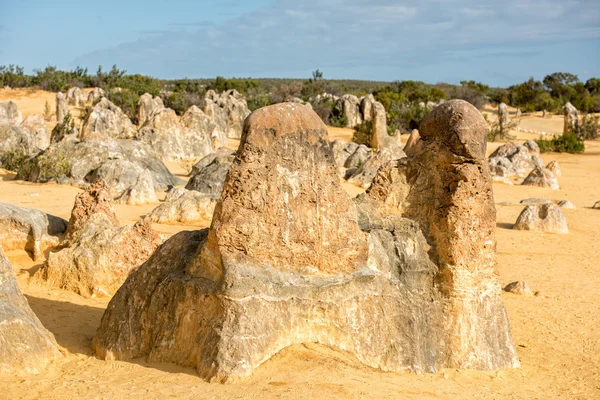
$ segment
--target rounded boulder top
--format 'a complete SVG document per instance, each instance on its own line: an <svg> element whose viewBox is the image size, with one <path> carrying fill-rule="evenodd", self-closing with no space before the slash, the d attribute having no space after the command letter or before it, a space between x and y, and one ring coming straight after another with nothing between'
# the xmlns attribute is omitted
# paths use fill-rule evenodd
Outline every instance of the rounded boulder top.
<svg viewBox="0 0 600 400"><path fill-rule="evenodd" d="M486 142L487 124L484 118L474 106L463 100L450 100L438 106L427 115L422 122L420 128L420 135L425 141L438 140L445 144L453 153L457 155L475 159L484 159L486 151Z"/></svg>
<svg viewBox="0 0 600 400"><path fill-rule="evenodd" d="M269 137L278 138L284 136L295 136L301 133L308 134L306 140L317 139L327 139L327 128L318 115L308 107L300 104L292 103L280 103L261 108L255 111L246 119L241 140L242 142L268 139Z"/></svg>

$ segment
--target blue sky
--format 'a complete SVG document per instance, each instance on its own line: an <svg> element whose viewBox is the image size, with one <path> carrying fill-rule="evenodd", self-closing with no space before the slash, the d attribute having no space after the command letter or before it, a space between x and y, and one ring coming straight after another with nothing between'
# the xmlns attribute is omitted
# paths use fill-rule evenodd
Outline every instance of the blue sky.
<svg viewBox="0 0 600 400"><path fill-rule="evenodd" d="M99 64L107 68L115 64L131 73L141 73L163 78L233 77L289 77L306 78L318 67L327 78L338 79L398 80L411 79L433 83L442 81L452 83L472 79L496 86L506 86L526 80L531 76L541 79L547 74L558 71L575 73L584 81L593 76L600 77L600 0L510 0L498 1L476 0L226 0L219 1L115 0L91 1L79 0L0 0L0 65L12 63L22 65L29 71L51 64L67 70L78 65L89 67L93 73Z"/></svg>

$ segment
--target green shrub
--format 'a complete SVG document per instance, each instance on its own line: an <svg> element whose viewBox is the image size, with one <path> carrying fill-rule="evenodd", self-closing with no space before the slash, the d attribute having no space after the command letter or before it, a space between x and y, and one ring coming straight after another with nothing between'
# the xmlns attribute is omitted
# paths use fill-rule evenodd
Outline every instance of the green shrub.
<svg viewBox="0 0 600 400"><path fill-rule="evenodd" d="M69 161L63 153L59 153L54 157L49 157L44 154L37 156L34 160L36 166L39 170L38 181L45 182L52 180L57 180L61 178L65 178L69 176L71 169L71 165ZM19 175L20 176L28 176L26 175Z"/></svg>
<svg viewBox="0 0 600 400"><path fill-rule="evenodd" d="M585 146L583 141L578 139L576 134L572 133L566 133L561 136L555 136L551 139L547 140L542 138L536 141L542 153L547 152L564 152L572 154L581 154L585 151Z"/></svg>
<svg viewBox="0 0 600 400"><path fill-rule="evenodd" d="M15 149L4 154L0 159L0 166L10 171L16 172L18 177L27 176L31 170L33 166L32 157L28 156L22 149Z"/></svg>
<svg viewBox="0 0 600 400"><path fill-rule="evenodd" d="M62 121L56 124L51 133L51 141L56 142L61 140L66 136L75 134L76 132L74 121L70 113L71 112L67 112Z"/></svg>
<svg viewBox="0 0 600 400"><path fill-rule="evenodd" d="M342 128L347 126L348 122L347 116L342 114L343 113L338 113L334 111L334 112L329 118L329 122L331 126L336 127L340 127Z"/></svg>
<svg viewBox="0 0 600 400"><path fill-rule="evenodd" d="M516 138L510 134L510 130L516 128L518 121L510 121L504 122L499 119L498 121L493 123L490 127L487 137L487 141L492 142L499 140L512 140ZM487 113L485 118L487 121Z"/></svg>
<svg viewBox="0 0 600 400"><path fill-rule="evenodd" d="M372 121L368 120L358 125L354 128L355 132L353 136L352 141L359 144L363 144L369 146L371 138L372 130Z"/></svg>

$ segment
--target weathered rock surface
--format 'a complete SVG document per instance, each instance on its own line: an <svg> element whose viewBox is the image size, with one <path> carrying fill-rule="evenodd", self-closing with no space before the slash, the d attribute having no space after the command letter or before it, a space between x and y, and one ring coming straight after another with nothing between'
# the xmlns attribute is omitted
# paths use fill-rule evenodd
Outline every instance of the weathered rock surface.
<svg viewBox="0 0 600 400"><path fill-rule="evenodd" d="M518 362L510 334L509 322L500 297L500 287L496 271L495 236L495 212L491 179L485 158L487 123L473 106L463 100L451 100L436 107L421 123L421 150L412 157L390 163L380 170L366 194L356 200L367 204L375 202L370 211L361 215L362 225L379 226L389 225L391 214L417 221L430 247L429 256L436 265L436 286L445 302L443 330L448 336L444 339L443 364L466 368L492 368L517 366Z"/></svg>
<svg viewBox="0 0 600 400"><path fill-rule="evenodd" d="M557 203L559 207L563 208L564 209L576 209L577 207L571 201L567 200L562 200Z"/></svg>
<svg viewBox="0 0 600 400"><path fill-rule="evenodd" d="M371 121L372 125L371 136L371 140L370 144L373 149L380 149L390 147L394 143L394 139L387 133L387 119L385 107L380 103L376 101L372 103L372 116Z"/></svg>
<svg viewBox="0 0 600 400"><path fill-rule="evenodd" d="M548 232L557 233L567 233L569 232L566 219L562 211L556 204L550 203L544 204L529 205L522 211L513 227L516 230L527 230Z"/></svg>
<svg viewBox="0 0 600 400"><path fill-rule="evenodd" d="M526 149L527 147L528 152L533 156L534 155L540 155L540 149L538 145L535 141L531 140L528 140L523 143L523 145Z"/></svg>
<svg viewBox="0 0 600 400"><path fill-rule="evenodd" d="M166 200L149 214L145 218L148 222L157 223L179 223L188 224L192 223L210 221L219 197L216 195L212 195L184 189L176 189L169 192L169 195Z"/></svg>
<svg viewBox="0 0 600 400"><path fill-rule="evenodd" d="M406 154L410 156L419 152L418 144L419 144L420 135L418 129L413 129L415 130L412 130L403 149Z"/></svg>
<svg viewBox="0 0 600 400"><path fill-rule="evenodd" d="M526 282L522 281L517 281L510 283L503 288L504 291L519 295L531 295L533 294L530 289Z"/></svg>
<svg viewBox="0 0 600 400"><path fill-rule="evenodd" d="M0 167L4 166L3 165L4 158L12 154L26 156L30 156L39 152L35 144L34 139L31 134L15 125L0 125Z"/></svg>
<svg viewBox="0 0 600 400"><path fill-rule="evenodd" d="M347 122L345 127L349 128L353 128L358 125L362 123L362 116L360 110L360 100L355 96L350 94L346 94L341 97L338 101L337 107L340 108L341 114L347 118Z"/></svg>
<svg viewBox="0 0 600 400"><path fill-rule="evenodd" d="M92 109L84 122L81 135L85 139L99 135L106 136L116 139L130 139L134 137L135 133L135 128L130 119L123 112L120 108L105 98L102 98Z"/></svg>
<svg viewBox="0 0 600 400"><path fill-rule="evenodd" d="M69 240L77 232L79 232L92 216L96 214L103 214L107 222L114 227L119 226L119 222L112 206L111 195L105 182L101 181L89 186L87 190L77 195L74 204L65 234L65 240Z"/></svg>
<svg viewBox="0 0 600 400"><path fill-rule="evenodd" d="M246 376L279 350L296 343L315 342L346 350L367 365L389 371L408 369L419 372L445 367L493 369L518 366L496 275L494 245L495 216L490 178L485 164L485 122L474 108L450 101L451 114L442 116L449 127L434 121L424 136L427 142L419 160L432 161L449 168L414 168L415 185L407 197L415 200L410 213L414 220L401 217L390 220L385 230L371 226L360 230L357 209L340 185L326 130L319 117L307 108L285 103L259 109L246 120L240 148L232 165L209 231L181 232L164 243L145 264L135 271L111 300L92 344L101 358L126 360L143 356L154 362L172 362L197 369L200 375L216 382ZM482 121L473 121L473 112Z"/></svg>
<svg viewBox="0 0 600 400"><path fill-rule="evenodd" d="M553 173L556 177L560 177L562 175L559 163L558 162L553 160L554 161L549 162L545 169L547 169Z"/></svg>
<svg viewBox="0 0 600 400"><path fill-rule="evenodd" d="M40 373L54 360L60 357L60 353L53 335L45 328L31 309L26 298L22 294L18 286L13 268L3 252L2 245L0 246L0 376L9 377Z"/></svg>
<svg viewBox="0 0 600 400"><path fill-rule="evenodd" d="M148 92L139 97L138 104L138 125L141 127L157 112L164 109L164 104L161 98L157 96L153 98Z"/></svg>
<svg viewBox="0 0 600 400"><path fill-rule="evenodd" d="M23 249L31 253L34 260L41 259L45 250L58 244L59 238L65 231L67 227L66 221L60 218L44 213L39 210L20 207L10 204L0 203L0 242L6 251L17 249Z"/></svg>
<svg viewBox="0 0 600 400"><path fill-rule="evenodd" d="M227 137L224 131L201 110L197 106L193 105L184 114L181 119L181 123L186 131L189 138L186 145L192 148L197 147L199 149L191 151L197 158L199 154L205 154L208 147L206 143L210 144L211 151L215 151L222 147L227 146Z"/></svg>
<svg viewBox="0 0 600 400"><path fill-rule="evenodd" d="M192 176L185 187L186 189L219 196L221 193L227 173L235 157L227 148L222 151L214 155L210 155L203 159L192 168ZM210 160L206 165L205 163Z"/></svg>
<svg viewBox="0 0 600 400"><path fill-rule="evenodd" d="M579 133L579 113L577 109L568 101L563 107L564 122L563 129L563 133Z"/></svg>
<svg viewBox="0 0 600 400"><path fill-rule="evenodd" d="M246 101L242 95L235 90L231 90L218 94L210 89L206 94L204 101L204 113L216 123L228 138L239 139L241 136L243 123L245 119L250 113Z"/></svg>
<svg viewBox="0 0 600 400"><path fill-rule="evenodd" d="M360 99L360 107L362 116L364 121L371 121L373 116L373 112L372 108L374 102L376 101L373 95L374 94L370 94L365 96Z"/></svg>
<svg viewBox="0 0 600 400"><path fill-rule="evenodd" d="M101 98L105 95L105 91L101 88L96 87L88 94L87 101L88 103L92 104L97 100Z"/></svg>
<svg viewBox="0 0 600 400"><path fill-rule="evenodd" d="M400 147L384 148L379 151L373 154L361 165L357 168L355 172L348 180L348 182L366 189L370 186L377 172L382 166L391 161L406 157L406 155Z"/></svg>
<svg viewBox="0 0 600 400"><path fill-rule="evenodd" d="M227 140L222 130L215 124L196 106L192 106L182 117L181 122L173 109L165 108L154 111L139 131L136 138L147 143L153 147L163 160L169 161L192 158L201 158L226 145Z"/></svg>
<svg viewBox="0 0 600 400"><path fill-rule="evenodd" d="M142 170L137 176L136 182L129 186L124 190L115 198L115 202L120 204L135 205L141 205L151 203L158 203L159 201L155 191L151 173L147 170Z"/></svg>
<svg viewBox="0 0 600 400"><path fill-rule="evenodd" d="M334 155L335 161L338 167L344 167L347 160L357 149L360 146L356 143L352 142L347 142L340 139L331 142L331 148Z"/></svg>
<svg viewBox="0 0 600 400"><path fill-rule="evenodd" d="M146 261L162 242L162 238L153 230L147 222L139 222L132 226L120 227L111 205L109 193L105 184L101 182L90 186L88 190L78 195L70 219L67 233L59 251L50 253L46 262L35 274L35 278L47 282L51 285L80 294L85 297L105 296L112 295L123 283L131 271Z"/></svg>
<svg viewBox="0 0 600 400"><path fill-rule="evenodd" d="M76 231L69 241L69 245L59 251L50 253L47 261L36 273L33 278L48 282L50 285L74 292L85 297L110 296L121 286L131 272L146 261L162 242L162 238L145 222L139 222L132 226L115 227L108 219L105 214L99 213L91 216L80 229Z"/></svg>
<svg viewBox="0 0 600 400"><path fill-rule="evenodd" d="M600 209L600 201L598 201L591 207L594 209Z"/></svg>
<svg viewBox="0 0 600 400"><path fill-rule="evenodd" d="M69 111L67 102L62 92L58 92L56 96L56 114L57 122L62 122L65 116L66 116Z"/></svg>
<svg viewBox="0 0 600 400"><path fill-rule="evenodd" d="M508 122L508 109L506 104L504 103L500 103L498 107L498 118L500 122L504 124L507 122Z"/></svg>
<svg viewBox="0 0 600 400"><path fill-rule="evenodd" d="M15 101L10 100L6 102L0 102L0 125L19 125L23 120L22 114Z"/></svg>
<svg viewBox="0 0 600 400"><path fill-rule="evenodd" d="M358 169L368 161L371 156L371 149L364 145L358 145L355 149L353 153L346 159L343 166L348 169Z"/></svg>
<svg viewBox="0 0 600 400"><path fill-rule="evenodd" d="M73 105L79 107L84 106L86 101L86 98L81 88L77 87L71 87L67 92L66 98L68 106L69 105Z"/></svg>
<svg viewBox="0 0 600 400"><path fill-rule="evenodd" d="M520 176L525 176L526 171L529 170L537 165L541 165L543 162L539 156L539 149L534 142L527 141L524 145L520 145L513 142L506 143L495 150L490 156L488 160L488 165L491 171L492 175L507 177Z"/></svg>
<svg viewBox="0 0 600 400"><path fill-rule="evenodd" d="M54 143L41 155L33 159L34 166L29 174L20 178L34 182L56 181L60 183L86 186L99 181L105 181L114 197L120 197L126 190L140 182L146 170L150 173L155 191L163 191L184 182L170 173L167 168L157 157L154 151L147 145L139 141L127 140L116 140L106 137L96 137L81 142L75 141L62 141L58 143Z"/></svg>
<svg viewBox="0 0 600 400"><path fill-rule="evenodd" d="M33 114L26 117L20 125L20 128L26 131L30 134L32 139L33 145L38 151L42 151L46 149L50 144L50 133L48 130L43 116L37 114Z"/></svg>
<svg viewBox="0 0 600 400"><path fill-rule="evenodd" d="M554 190L558 190L559 188L558 180L552 171L542 166L536 166L529 174L525 179L522 184L528 186L535 186L553 189Z"/></svg>

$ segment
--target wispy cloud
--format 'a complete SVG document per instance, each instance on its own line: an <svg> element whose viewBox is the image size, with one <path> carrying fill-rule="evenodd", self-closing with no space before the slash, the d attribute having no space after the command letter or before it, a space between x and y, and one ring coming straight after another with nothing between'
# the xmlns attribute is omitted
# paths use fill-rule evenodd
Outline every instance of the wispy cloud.
<svg viewBox="0 0 600 400"><path fill-rule="evenodd" d="M73 63L87 65L116 63L130 69L142 67L143 72L165 77L184 76L244 75L248 76L291 75L326 65L353 68L359 65L376 68L383 64L408 68L439 63L454 52L459 53L483 46L492 49L488 56L504 54L493 49L498 46L524 46L562 41L600 38L600 1L572 0L507 0L502 2L483 0L409 0L400 5L394 0L276 0L264 7L217 26L203 21L196 23L170 24L168 30L145 32L136 40L123 43L116 47L95 51L77 58Z"/></svg>

